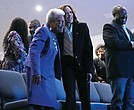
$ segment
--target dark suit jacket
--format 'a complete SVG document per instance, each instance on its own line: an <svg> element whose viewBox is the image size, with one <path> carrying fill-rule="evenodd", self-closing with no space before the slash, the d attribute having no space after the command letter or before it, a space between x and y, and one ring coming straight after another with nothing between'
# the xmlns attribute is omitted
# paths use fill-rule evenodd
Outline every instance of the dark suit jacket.
<svg viewBox="0 0 134 110"><path fill-rule="evenodd" d="M93 73L93 50L92 43L90 38L89 31L88 27L86 23L73 23L73 50L74 56L76 59L79 66L82 71L82 72L87 73ZM64 39L63 35L59 35L61 36L58 36L58 39L60 47L62 57L63 57L64 43Z"/></svg>
<svg viewBox="0 0 134 110"><path fill-rule="evenodd" d="M105 43L106 49L106 61L108 77L110 78L121 77L129 77L134 75L134 50L132 48L131 42L129 41L127 36L125 32L121 26L119 25L114 21L110 24L105 24L103 28L103 38ZM134 37L128 28L127 30L130 36L132 41L134 41Z"/></svg>

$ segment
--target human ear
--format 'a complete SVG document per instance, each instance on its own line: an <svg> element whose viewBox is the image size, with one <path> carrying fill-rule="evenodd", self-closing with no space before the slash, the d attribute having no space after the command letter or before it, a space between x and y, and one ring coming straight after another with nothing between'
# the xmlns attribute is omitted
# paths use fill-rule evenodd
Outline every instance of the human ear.
<svg viewBox="0 0 134 110"><path fill-rule="evenodd" d="M120 15L117 13L116 15L115 13L114 20L118 20Z"/></svg>

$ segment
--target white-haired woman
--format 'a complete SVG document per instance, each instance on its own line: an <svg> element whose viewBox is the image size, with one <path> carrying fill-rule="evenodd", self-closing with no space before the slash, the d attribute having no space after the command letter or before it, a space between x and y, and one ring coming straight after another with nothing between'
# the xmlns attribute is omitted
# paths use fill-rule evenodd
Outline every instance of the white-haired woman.
<svg viewBox="0 0 134 110"><path fill-rule="evenodd" d="M27 79L28 97L28 102L30 106L29 110L54 110L57 101L56 92L55 82L55 78L56 76L59 80L61 76L61 66L59 57L60 53L59 52L59 48L56 37L56 33L58 33L63 32L64 28L64 13L62 10L58 9L52 9L50 10L49 10L46 16L46 25L39 28L36 32L34 36L29 49L28 56L26 60Z"/></svg>

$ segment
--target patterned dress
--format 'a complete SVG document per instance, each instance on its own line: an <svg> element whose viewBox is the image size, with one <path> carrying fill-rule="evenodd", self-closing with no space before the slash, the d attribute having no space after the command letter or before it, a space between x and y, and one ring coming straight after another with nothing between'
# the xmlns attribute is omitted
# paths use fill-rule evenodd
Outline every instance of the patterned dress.
<svg viewBox="0 0 134 110"><path fill-rule="evenodd" d="M2 69L14 71L21 72L19 73L25 72L25 68L24 63L25 60L27 55L24 45L20 36L16 31L11 31L8 36L7 39L7 43L4 44L4 57L2 65Z"/></svg>

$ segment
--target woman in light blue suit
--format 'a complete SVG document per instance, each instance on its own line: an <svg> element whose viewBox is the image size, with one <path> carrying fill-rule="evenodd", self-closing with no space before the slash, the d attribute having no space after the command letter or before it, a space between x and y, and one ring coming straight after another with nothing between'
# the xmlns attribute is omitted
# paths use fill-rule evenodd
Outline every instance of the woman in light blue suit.
<svg viewBox="0 0 134 110"><path fill-rule="evenodd" d="M36 31L35 33L29 49L28 56L26 60L27 76L27 80L28 98L28 102L30 106L29 110L54 110L57 100L56 95L55 78L56 76L59 80L60 79L61 73L60 57L59 48L56 37L56 33L63 32L64 28L64 13L62 10L58 9L52 9L50 10L49 10L46 16L46 26L39 27Z"/></svg>

